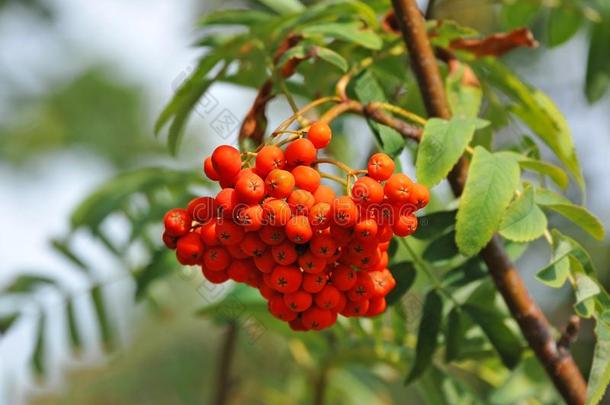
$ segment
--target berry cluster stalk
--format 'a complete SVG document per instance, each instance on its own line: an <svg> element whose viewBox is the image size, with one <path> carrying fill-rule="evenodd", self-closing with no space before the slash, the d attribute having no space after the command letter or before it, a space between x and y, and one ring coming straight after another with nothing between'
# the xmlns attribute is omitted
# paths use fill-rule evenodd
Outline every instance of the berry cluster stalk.
<svg viewBox="0 0 610 405"><path fill-rule="evenodd" d="M528 343L546 369L555 386L568 404L584 404L586 395L586 384L568 349L558 346L553 337L550 323L530 295L517 269L507 256L499 239L495 236L480 254L485 262L494 281ZM444 88L433 50L428 39L424 19L415 0L392 0L394 8L405 43L409 51L413 70L417 78L424 102L429 115L446 119L450 118L451 114L444 92ZM463 157L450 174L448 178L454 193L457 197L463 192L467 170L467 162Z"/></svg>

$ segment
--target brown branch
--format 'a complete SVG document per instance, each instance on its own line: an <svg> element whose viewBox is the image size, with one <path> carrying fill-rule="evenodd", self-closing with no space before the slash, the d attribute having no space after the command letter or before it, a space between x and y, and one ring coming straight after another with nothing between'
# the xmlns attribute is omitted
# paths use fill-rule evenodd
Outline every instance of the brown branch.
<svg viewBox="0 0 610 405"><path fill-rule="evenodd" d="M226 405L228 402L230 392L233 385L231 374L231 366L235 351L238 333L238 329L236 323L233 321L227 325L221 352L218 360L217 369L217 377L215 398L213 403L217 405Z"/></svg>
<svg viewBox="0 0 610 405"><path fill-rule="evenodd" d="M328 367L326 364L322 366L317 375L313 386L314 390L314 394L312 404L315 405L324 405L324 400L327 383L328 377Z"/></svg>
<svg viewBox="0 0 610 405"><path fill-rule="evenodd" d="M577 339L580 328L580 319L577 315L572 315L569 320L560 338L557 342L557 345L560 350L569 350L569 348Z"/></svg>
<svg viewBox="0 0 610 405"><path fill-rule="evenodd" d="M499 290L528 343L546 369L554 384L567 403L572 404L584 404L586 395L586 384L583 377L570 354L567 350L560 350L552 336L550 324L538 306L531 298L519 273L508 257L502 246L500 239L496 236L489 243L480 254L486 264L498 290ZM394 8L403 37L411 56L411 62L429 115L447 119L451 114L444 92L444 88L435 57L426 33L425 22L414 0L392 0ZM463 192L467 170L466 160L462 158L448 177L455 196L459 196Z"/></svg>

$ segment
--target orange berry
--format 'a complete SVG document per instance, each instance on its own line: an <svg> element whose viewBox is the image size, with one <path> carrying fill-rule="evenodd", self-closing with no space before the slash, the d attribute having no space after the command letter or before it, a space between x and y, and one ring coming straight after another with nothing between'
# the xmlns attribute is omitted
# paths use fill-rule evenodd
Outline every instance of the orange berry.
<svg viewBox="0 0 610 405"><path fill-rule="evenodd" d="M316 149L321 149L326 147L330 143L332 136L332 132L330 127L326 123L320 122L314 122L310 127L307 134L307 139L309 139L312 143Z"/></svg>
<svg viewBox="0 0 610 405"><path fill-rule="evenodd" d="M285 230L286 235L289 240L297 244L303 244L308 242L311 238L313 234L309 221L307 217L300 215L298 215L291 218L286 225Z"/></svg>
<svg viewBox="0 0 610 405"><path fill-rule="evenodd" d="M212 164L212 159L213 158L209 157L204 160L203 170L204 169L205 174L210 180L214 181L218 181L220 177L214 168Z"/></svg>
<svg viewBox="0 0 610 405"><path fill-rule="evenodd" d="M413 215L402 215L397 218L396 223L392 225L392 229L397 236L404 237L408 236L412 234L416 231L418 223L417 217Z"/></svg>
<svg viewBox="0 0 610 405"><path fill-rule="evenodd" d="M331 279L332 284L341 291L347 291L353 288L356 283L357 279L356 273L351 267L344 265L340 264L332 270Z"/></svg>
<svg viewBox="0 0 610 405"><path fill-rule="evenodd" d="M262 207L263 211L263 220L265 225L274 226L285 226L288 222L292 215L292 213L289 205L286 201L279 199L273 199L264 202Z"/></svg>
<svg viewBox="0 0 610 405"><path fill-rule="evenodd" d="M217 237L219 241L222 245L235 245L240 243L244 237L245 231L241 227L234 223L230 221L226 220L222 220L217 223L216 227L216 231Z"/></svg>
<svg viewBox="0 0 610 405"><path fill-rule="evenodd" d="M297 189L292 192L288 197L287 201L294 215L302 215L307 216L311 207L313 207L315 200L313 196L310 192L301 189Z"/></svg>
<svg viewBox="0 0 610 405"><path fill-rule="evenodd" d="M354 234L355 238L362 240L372 240L376 237L378 230L378 225L376 221L372 219L363 219L356 223L354 227Z"/></svg>
<svg viewBox="0 0 610 405"><path fill-rule="evenodd" d="M384 198L384 187L377 181L367 176L365 176L358 179L354 184L352 188L352 197L355 202L365 205L381 203Z"/></svg>
<svg viewBox="0 0 610 405"><path fill-rule="evenodd" d="M266 192L273 197L280 199L283 198L288 197L294 188L295 184L295 180L292 174L286 170L278 169L272 169L266 177L265 182Z"/></svg>
<svg viewBox="0 0 610 405"><path fill-rule="evenodd" d="M316 150L312 142L308 139L300 138L290 143L287 147L285 153L286 160L288 165L294 167L301 165L310 166L316 159Z"/></svg>
<svg viewBox="0 0 610 405"><path fill-rule="evenodd" d="M383 181L389 179L393 173L395 169L395 164L393 160L385 153L376 153L369 158L367 169L369 176L374 179L379 181Z"/></svg>
<svg viewBox="0 0 610 405"><path fill-rule="evenodd" d="M410 197L409 202L417 207L418 210L426 206L429 202L430 196L428 188L423 185L416 183L414 183L412 187L411 193Z"/></svg>
<svg viewBox="0 0 610 405"><path fill-rule="evenodd" d="M313 193L316 191L320 184L321 177L318 171L308 166L301 166L294 167L291 172L294 177L296 186L300 188Z"/></svg>
<svg viewBox="0 0 610 405"><path fill-rule="evenodd" d="M304 272L313 274L322 272L325 268L327 263L324 259L315 255L309 250L302 255L298 258L299 265Z"/></svg>
<svg viewBox="0 0 610 405"><path fill-rule="evenodd" d="M325 185L320 185L315 191L313 194L316 203L324 202L330 204L335 198L335 194L334 190L330 187Z"/></svg>
<svg viewBox="0 0 610 405"><path fill-rule="evenodd" d="M211 156L212 165L216 173L227 179L236 176L241 169L241 164L242 166L240 151L233 147L228 145L221 145L215 149Z"/></svg>
<svg viewBox="0 0 610 405"><path fill-rule="evenodd" d="M263 199L265 192L265 183L259 176L253 173L249 173L239 177L235 185L235 190L238 200L251 204L257 204Z"/></svg>
<svg viewBox="0 0 610 405"><path fill-rule="evenodd" d="M331 221L330 214L330 204L323 202L317 203L309 210L308 218L312 228L318 230L325 229L329 227Z"/></svg>
<svg viewBox="0 0 610 405"><path fill-rule="evenodd" d="M310 245L311 252L316 256L325 259L329 259L333 257L337 249L337 244L333 238L330 234L319 234L314 236L311 240Z"/></svg>
<svg viewBox="0 0 610 405"><path fill-rule="evenodd" d="M267 245L274 246L279 244L285 240L286 236L283 228L271 226L272 225L264 225L258 233L260 237Z"/></svg>
<svg viewBox="0 0 610 405"><path fill-rule="evenodd" d="M237 207L239 203L239 201L234 189L230 188L223 188L217 195L215 199L215 203L220 215L221 215L225 218L233 218Z"/></svg>
<svg viewBox="0 0 610 405"><path fill-rule="evenodd" d="M192 219L200 223L205 223L216 216L216 204L214 198L207 196L203 197L195 198L190 201L187 207L187 210Z"/></svg>
<svg viewBox="0 0 610 405"><path fill-rule="evenodd" d="M409 202L409 198L413 184L412 180L406 175L401 173L398 173L391 176L386 182L384 187L384 191L389 200L393 202L403 202L401 203Z"/></svg>
<svg viewBox="0 0 610 405"><path fill-rule="evenodd" d="M281 243L277 245L272 247L272 253L275 260L278 264L283 265L288 265L293 263L297 260L298 256L295 246L295 244L290 241L286 240Z"/></svg>
<svg viewBox="0 0 610 405"><path fill-rule="evenodd" d="M358 210L356 205L350 197L346 196L342 196L335 199L332 203L330 212L333 223L341 227L349 227L353 226L356 222L358 217Z"/></svg>
<svg viewBox="0 0 610 405"><path fill-rule="evenodd" d="M249 232L254 231L258 231L262 227L264 219L263 218L264 213L262 208L260 204L256 204L248 207L240 211L237 220L238 224L242 226L245 230Z"/></svg>
<svg viewBox="0 0 610 405"><path fill-rule="evenodd" d="M256 171L261 177L265 177L271 170L276 169L282 169L285 163L284 152L278 146L272 145L266 145L257 153L255 167L256 167Z"/></svg>

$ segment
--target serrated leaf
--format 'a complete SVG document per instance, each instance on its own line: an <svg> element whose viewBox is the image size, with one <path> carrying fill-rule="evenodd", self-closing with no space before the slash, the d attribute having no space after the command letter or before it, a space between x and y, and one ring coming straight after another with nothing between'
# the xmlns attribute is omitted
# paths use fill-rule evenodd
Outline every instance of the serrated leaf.
<svg viewBox="0 0 610 405"><path fill-rule="evenodd" d="M560 288L564 284L567 279L569 275L569 268L570 270L569 260L567 257L563 257L558 260L551 263L551 264L537 272L536 277L539 281L545 284L550 287L555 288Z"/></svg>
<svg viewBox="0 0 610 405"><path fill-rule="evenodd" d="M456 226L456 243L461 252L467 256L471 256L479 252L489 241L497 230L505 211L511 200L520 180L519 165L512 159L491 153L480 147L476 147L474 153L457 215Z"/></svg>
<svg viewBox="0 0 610 405"><path fill-rule="evenodd" d="M346 72L349 67L347 60L337 53L332 50L328 48L322 47L315 47L315 54L321 59L339 68L342 72Z"/></svg>
<svg viewBox="0 0 610 405"><path fill-rule="evenodd" d="M45 375L46 369L45 359L46 353L45 337L46 331L46 314L42 311L40 311L37 325L36 338L34 349L31 360L34 371L39 378Z"/></svg>
<svg viewBox="0 0 610 405"><path fill-rule="evenodd" d="M610 43L610 25L608 22L610 19L610 11L607 11L603 17L603 20L593 25L590 38L587 65L585 85L585 91L588 101L592 103L601 99L610 87L610 72L608 68L610 64L610 56L608 50L608 43Z"/></svg>
<svg viewBox="0 0 610 405"><path fill-rule="evenodd" d="M113 328L108 317L106 306L104 305L103 292L101 286L96 286L91 291L91 299L92 299L101 339L106 350L112 350L115 348L114 333Z"/></svg>
<svg viewBox="0 0 610 405"><path fill-rule="evenodd" d="M574 4L567 2L565 2L555 7L551 8L548 19L548 25L547 29L548 35L548 40L547 42L550 47L554 47L562 44L571 38L579 29L583 20L583 15L581 10Z"/></svg>
<svg viewBox="0 0 610 405"><path fill-rule="evenodd" d="M522 195L515 199L507 209L500 225L499 232L504 238L518 242L529 242L542 236L547 227L547 219L543 211L535 204L534 189L531 187L526 187Z"/></svg>
<svg viewBox="0 0 610 405"><path fill-rule="evenodd" d="M455 117L448 121L436 118L429 119L425 125L422 137L418 148L416 164L416 174L418 182L430 187L444 179L462 155L472 138L476 129L486 126L486 121L476 118L467 118Z"/></svg>
<svg viewBox="0 0 610 405"><path fill-rule="evenodd" d="M442 320L442 316L443 302L440 295L436 290L432 290L426 296L423 307L421 320L419 326L414 363L406 379L405 384L412 382L424 373L432 361L432 357L436 350L438 337Z"/></svg>
<svg viewBox="0 0 610 405"><path fill-rule="evenodd" d="M575 299L574 307L578 315L584 318L589 318L595 314L595 298L601 291L601 289L595 280L585 273L585 271L581 263L574 256L569 256L570 271L574 277Z"/></svg>
<svg viewBox="0 0 610 405"><path fill-rule="evenodd" d="M605 232L604 228L600 220L593 214L584 207L574 204L564 197L549 190L540 188L536 192L536 203L552 210L558 213L583 229L596 239L601 240L604 238Z"/></svg>
<svg viewBox="0 0 610 405"><path fill-rule="evenodd" d="M509 109L523 121L544 143L548 145L575 178L582 190L585 186L582 170L576 154L570 129L564 117L550 98L540 91L523 82L500 62L489 58L475 60L472 65L477 71L478 75L510 97L515 104L509 105Z"/></svg>
<svg viewBox="0 0 610 405"><path fill-rule="evenodd" d="M198 23L201 27L216 25L243 25L250 26L268 23L274 16L262 11L251 9L226 9L224 10L220 10L206 14Z"/></svg>
<svg viewBox="0 0 610 405"><path fill-rule="evenodd" d="M479 112L482 100L482 91L480 86L461 83L464 76L464 66L461 64L459 69L449 73L447 76L445 85L448 103L454 117L476 117Z"/></svg>
<svg viewBox="0 0 610 405"><path fill-rule="evenodd" d="M431 263L449 260L457 256L459 253L455 240L455 231L451 231L444 234L442 234L428 244L421 255L423 259Z"/></svg>
<svg viewBox="0 0 610 405"><path fill-rule="evenodd" d="M348 22L344 23L326 23L318 24L306 27L300 32L306 37L310 37L320 35L352 43L369 49L376 50L381 49L383 43L381 39L373 30L364 27L361 23L355 22Z"/></svg>
<svg viewBox="0 0 610 405"><path fill-rule="evenodd" d="M597 321L595 329L596 338L597 338L593 356L593 360L588 381L586 405L595 405L599 403L603 397L610 382L610 325L604 322Z"/></svg>
<svg viewBox="0 0 610 405"><path fill-rule="evenodd" d="M451 362L459 357L460 349L464 340L466 329L466 323L461 309L456 305L450 312L448 316L446 342L445 362Z"/></svg>
<svg viewBox="0 0 610 405"><path fill-rule="evenodd" d="M487 269L483 261L478 257L473 257L461 265L450 270L443 275L443 283L450 286L457 287L466 285L476 280L482 279L488 275Z"/></svg>
<svg viewBox="0 0 610 405"><path fill-rule="evenodd" d="M394 264L388 267L393 276L396 281L396 285L393 290L390 291L386 297L386 301L387 305L392 305L400 301L400 300L409 290L414 284L416 277L416 271L412 264L408 262L399 262L401 263Z"/></svg>
<svg viewBox="0 0 610 405"><path fill-rule="evenodd" d="M412 236L417 239L424 240L436 237L440 234L445 233L445 231L455 226L455 220L457 211L453 210L451 211L439 211L418 217L418 227L416 231Z"/></svg>
<svg viewBox="0 0 610 405"><path fill-rule="evenodd" d="M479 325L499 355L506 367L513 369L519 363L522 351L520 339L504 323L505 317L493 307L487 306L481 306L468 303L463 306L464 311Z"/></svg>
<svg viewBox="0 0 610 405"><path fill-rule="evenodd" d="M355 82L354 90L359 101L365 104L376 102L383 102L387 101L386 97L382 88L373 74L370 70L365 70L362 74L358 76ZM380 146L383 151L392 157L396 157L404 148L405 144L405 140L398 132L393 129L378 123L368 118L367 122L373 131Z"/></svg>
<svg viewBox="0 0 610 405"><path fill-rule="evenodd" d="M511 157L517 161L522 169L534 171L543 175L547 176L556 184L561 188L564 189L569 185L569 178L565 171L559 167L545 161L529 157L522 154L510 151L502 151L501 153Z"/></svg>
<svg viewBox="0 0 610 405"><path fill-rule="evenodd" d="M265 6L279 14L283 15L300 12L304 10L305 8L301 2L297 0L255 0L259 3Z"/></svg>

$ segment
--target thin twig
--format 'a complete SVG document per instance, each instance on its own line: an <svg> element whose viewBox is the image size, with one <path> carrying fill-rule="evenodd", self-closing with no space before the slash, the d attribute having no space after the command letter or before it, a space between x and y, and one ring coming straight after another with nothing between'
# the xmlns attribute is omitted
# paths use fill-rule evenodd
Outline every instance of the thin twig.
<svg viewBox="0 0 610 405"><path fill-rule="evenodd" d="M217 368L217 380L214 404L219 405L225 405L228 403L229 395L233 385L231 374L231 366L235 351L238 334L238 329L237 324L233 321L228 324L226 328L226 332L222 346Z"/></svg>

